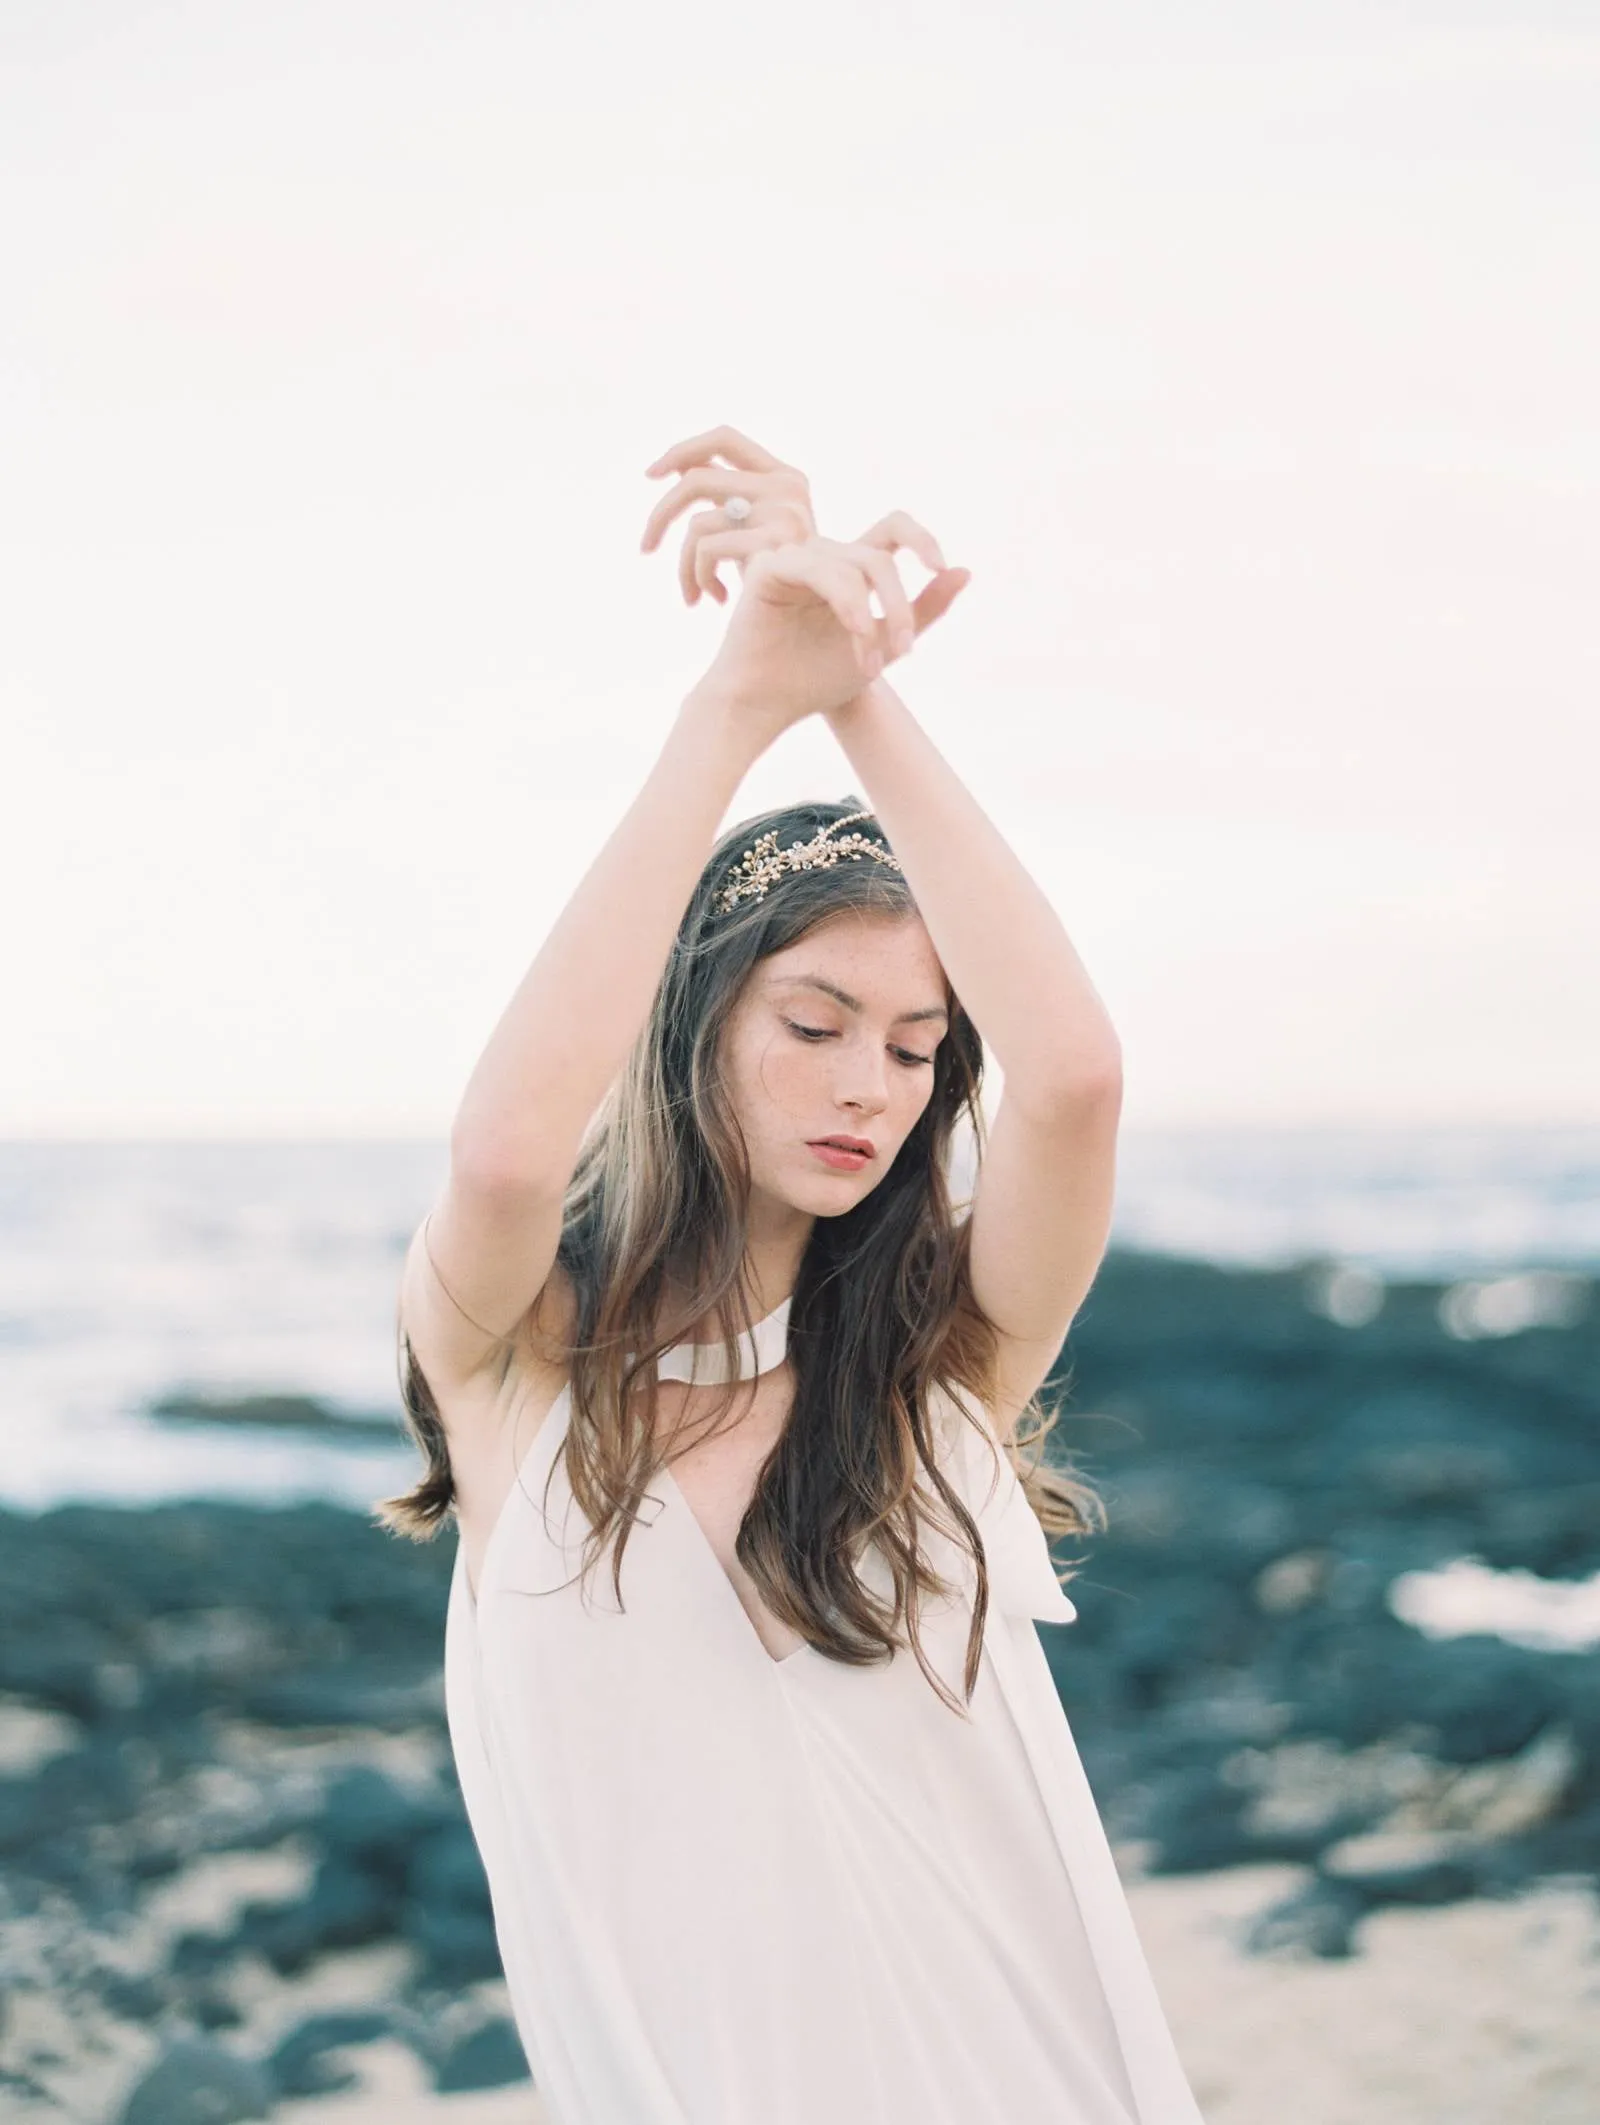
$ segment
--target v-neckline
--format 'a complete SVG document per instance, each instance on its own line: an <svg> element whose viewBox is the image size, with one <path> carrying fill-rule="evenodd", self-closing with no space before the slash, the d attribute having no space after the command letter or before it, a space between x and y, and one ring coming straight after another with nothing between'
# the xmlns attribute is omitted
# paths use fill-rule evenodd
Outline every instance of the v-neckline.
<svg viewBox="0 0 1600 2125"><path fill-rule="evenodd" d="M787 1669L799 1661L802 1655L815 1652L815 1647L806 1639L784 1655L773 1655L762 1640L734 1584L668 1463L662 1462L659 1473L670 1490L672 1500L680 1509L692 1542L701 1550L711 1574L720 1584L736 1613L738 1623L750 1640L757 1655L773 1670Z"/></svg>
<svg viewBox="0 0 1600 2125"><path fill-rule="evenodd" d="M679 1342L658 1357L657 1379L679 1381L689 1386L730 1384L730 1380L750 1380L782 1364L786 1358L791 1294L758 1321L738 1340L738 1372L729 1375L721 1346ZM737 1611L738 1619L763 1661L773 1670L787 1669L813 1648L807 1640L780 1656L769 1651L704 1527L667 1461L662 1461L660 1470L688 1526L691 1540L700 1547L708 1565Z"/></svg>

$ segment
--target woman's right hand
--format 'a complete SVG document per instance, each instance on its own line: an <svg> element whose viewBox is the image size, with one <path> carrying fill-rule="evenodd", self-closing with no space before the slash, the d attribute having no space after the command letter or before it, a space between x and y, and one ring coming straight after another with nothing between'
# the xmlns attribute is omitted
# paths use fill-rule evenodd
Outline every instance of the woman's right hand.
<svg viewBox="0 0 1600 2125"><path fill-rule="evenodd" d="M892 512L850 545L817 534L804 475L726 426L673 447L649 469L652 476L675 470L683 475L653 512L641 543L652 551L675 515L697 499L719 504L738 494L752 502L751 512L732 530L720 505L691 517L679 566L687 603L704 591L727 601L715 569L722 560L736 560L744 580L722 644L702 683L777 732L813 713L829 713L854 697L948 608L970 577L968 570L947 568L935 538L903 512ZM909 600L892 557L907 547L936 572L915 601ZM871 609L874 590L884 611L880 621Z"/></svg>

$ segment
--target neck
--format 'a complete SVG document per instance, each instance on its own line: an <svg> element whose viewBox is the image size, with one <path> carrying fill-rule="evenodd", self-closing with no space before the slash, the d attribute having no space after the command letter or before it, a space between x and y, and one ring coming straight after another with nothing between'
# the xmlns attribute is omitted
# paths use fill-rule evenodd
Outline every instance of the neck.
<svg viewBox="0 0 1600 2125"><path fill-rule="evenodd" d="M794 1291L815 1221L813 1215L753 1188L748 1210L743 1276L754 1317L761 1317Z"/></svg>
<svg viewBox="0 0 1600 2125"><path fill-rule="evenodd" d="M793 1293L814 1220L810 1214L795 1211L791 1206L772 1203L760 1204L753 1198L742 1271L745 1298L752 1322L764 1318ZM721 1327L713 1315L707 1315L688 1330L685 1341L710 1342L720 1339ZM729 1324L737 1331L737 1319Z"/></svg>

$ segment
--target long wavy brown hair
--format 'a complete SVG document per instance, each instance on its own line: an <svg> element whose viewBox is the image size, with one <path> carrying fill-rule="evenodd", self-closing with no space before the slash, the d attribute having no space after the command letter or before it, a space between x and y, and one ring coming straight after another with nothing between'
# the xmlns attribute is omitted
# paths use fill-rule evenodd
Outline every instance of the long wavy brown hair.
<svg viewBox="0 0 1600 2125"><path fill-rule="evenodd" d="M977 1590L963 1679L967 1700L977 1680L989 1593L981 1534L935 1448L933 1407L941 1391L987 1443L994 1433L967 1403L994 1400L999 1333L971 1289L968 1222L952 1204L948 1163L958 1118L969 1118L980 1173L986 1134L981 1104L982 1038L946 982L949 1025L936 1053L930 1099L883 1180L845 1214L816 1217L791 1298L787 1340L795 1394L782 1436L763 1467L735 1547L767 1606L827 1657L858 1666L883 1661L907 1641L940 1697L958 1711L922 1653L915 1596L951 1593L918 1546L924 1517L971 1556ZM775 831L782 848L865 806L850 796L771 809L728 830L713 849L678 928L645 1025L585 1136L565 1195L558 1259L576 1294L576 1334L554 1341L531 1310L507 1340L506 1369L520 1341L569 1375L571 1412L563 1450L568 1483L587 1521L585 1578L615 1534L612 1583L620 1605L622 1552L663 1454L656 1424L656 1358L704 1319L721 1319L730 1373L751 1320L742 1273L750 1176L744 1140L718 1065L719 1039L754 967L844 909L911 916L917 906L901 873L869 858L791 872L723 914L712 903L755 836ZM374 1506L379 1523L414 1540L428 1540L454 1509L454 1487L440 1411L401 1328L401 1392L409 1429L428 1465L412 1491ZM1044 1458L1044 1442L1061 1415L1034 1396L1004 1449L1048 1538L1088 1534L1106 1526L1104 1505L1087 1481ZM871 1541L894 1577L891 1611L858 1578L853 1559ZM872 819L857 828L889 847Z"/></svg>

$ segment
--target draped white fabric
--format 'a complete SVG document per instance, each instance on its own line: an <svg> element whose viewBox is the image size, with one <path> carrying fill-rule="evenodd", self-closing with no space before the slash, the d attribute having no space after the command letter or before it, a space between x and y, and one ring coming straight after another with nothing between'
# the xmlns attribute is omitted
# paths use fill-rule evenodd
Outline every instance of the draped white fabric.
<svg viewBox="0 0 1600 2125"><path fill-rule="evenodd" d="M1201 2125L1033 1622L1076 1615L1057 1583L1044 1536L1009 1465L958 1419L945 1423L952 1467L984 1536L991 1609L970 1720L942 1704L908 1650L881 1668L849 1669L808 1647L775 1662L670 1475L651 1485L659 1505L628 1541L618 1609L605 1560L579 1591L583 1521L560 1464L570 1405L564 1392L537 1433L488 1545L475 1602L458 1553L446 1628L446 1693L458 1775L490 1884L510 1995L535 2081L554 2125ZM924 1608L924 1651L958 1696L971 1603L967 1597ZM961 1551L934 1543L939 1569L961 1581ZM885 1590L888 1570L869 1553L864 1574Z"/></svg>

